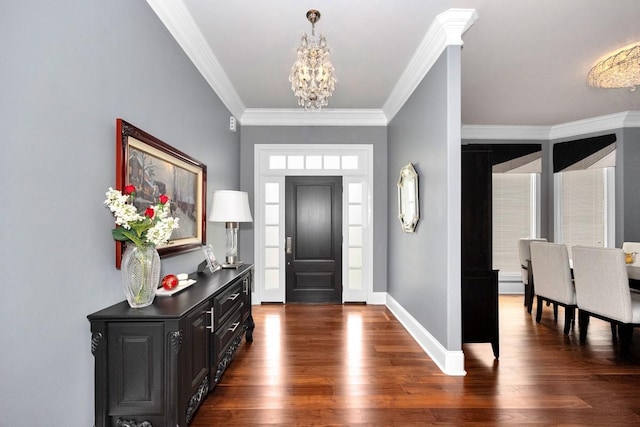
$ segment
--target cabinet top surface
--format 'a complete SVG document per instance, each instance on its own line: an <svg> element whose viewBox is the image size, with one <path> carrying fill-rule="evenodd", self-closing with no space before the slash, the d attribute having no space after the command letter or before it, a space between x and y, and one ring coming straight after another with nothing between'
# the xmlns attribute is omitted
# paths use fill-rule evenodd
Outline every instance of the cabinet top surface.
<svg viewBox="0 0 640 427"><path fill-rule="evenodd" d="M142 308L131 308L126 300L96 312L87 316L90 321L109 320L119 320L179 318L203 302L224 290L229 285L246 274L253 266L249 264L236 269L225 269L219 270L214 273L193 273L188 276L197 282L183 291L172 296L156 296L153 303L149 306Z"/></svg>

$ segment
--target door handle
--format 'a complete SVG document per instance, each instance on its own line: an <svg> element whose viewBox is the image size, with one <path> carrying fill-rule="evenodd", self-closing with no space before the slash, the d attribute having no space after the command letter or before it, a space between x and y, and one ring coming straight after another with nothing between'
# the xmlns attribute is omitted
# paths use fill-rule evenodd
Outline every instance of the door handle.
<svg viewBox="0 0 640 427"><path fill-rule="evenodd" d="M290 237L286 237L286 254L292 254L292 238Z"/></svg>

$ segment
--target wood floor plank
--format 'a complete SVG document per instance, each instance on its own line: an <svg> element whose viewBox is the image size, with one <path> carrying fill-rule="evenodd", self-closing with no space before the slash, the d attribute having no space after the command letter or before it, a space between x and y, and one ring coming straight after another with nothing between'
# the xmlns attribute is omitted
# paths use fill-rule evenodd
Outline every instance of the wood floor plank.
<svg viewBox="0 0 640 427"><path fill-rule="evenodd" d="M564 316L560 308L557 323L550 309L544 310L540 325L524 308L521 296L500 296L500 361L495 361L490 344L464 345L466 377L445 376L385 306L349 305L263 305L254 307L254 343L243 343L219 384L206 398L192 423L192 427L231 426L384 426L466 425L471 426L504 425L640 425L640 330L635 333L630 357L621 359L607 323L592 318L586 343L580 345L577 324L567 337L562 333Z"/></svg>

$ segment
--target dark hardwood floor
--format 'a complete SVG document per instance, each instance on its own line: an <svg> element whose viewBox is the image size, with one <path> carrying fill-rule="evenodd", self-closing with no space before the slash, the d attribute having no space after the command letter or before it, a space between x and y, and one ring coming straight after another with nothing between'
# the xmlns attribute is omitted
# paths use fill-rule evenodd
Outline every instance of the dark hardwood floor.
<svg viewBox="0 0 640 427"><path fill-rule="evenodd" d="M535 324L535 314L527 314L520 296L500 296L500 361L494 361L490 344L464 345L466 377L445 376L384 306L346 305L254 305L255 332L253 344L243 343L220 383L206 399L192 423L192 427L273 425L286 426L340 425L345 426L502 425L592 425L603 426L640 425L640 330L636 331L630 357L620 360L608 323L591 318L586 344L579 345L577 324L568 337L563 335L563 308L559 309L559 322L554 322L551 307L545 307L541 324Z"/></svg>

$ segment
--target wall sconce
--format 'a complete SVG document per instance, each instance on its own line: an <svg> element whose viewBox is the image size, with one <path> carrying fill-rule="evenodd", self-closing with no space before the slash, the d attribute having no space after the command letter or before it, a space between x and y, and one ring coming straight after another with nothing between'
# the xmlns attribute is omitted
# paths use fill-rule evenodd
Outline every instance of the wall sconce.
<svg viewBox="0 0 640 427"><path fill-rule="evenodd" d="M252 218L249 205L248 196L247 192L224 190L214 192L211 211L208 219L212 222L225 222L226 234L226 254L225 263L222 264L222 268L237 268L243 264L238 258L238 231L240 222L252 222Z"/></svg>

